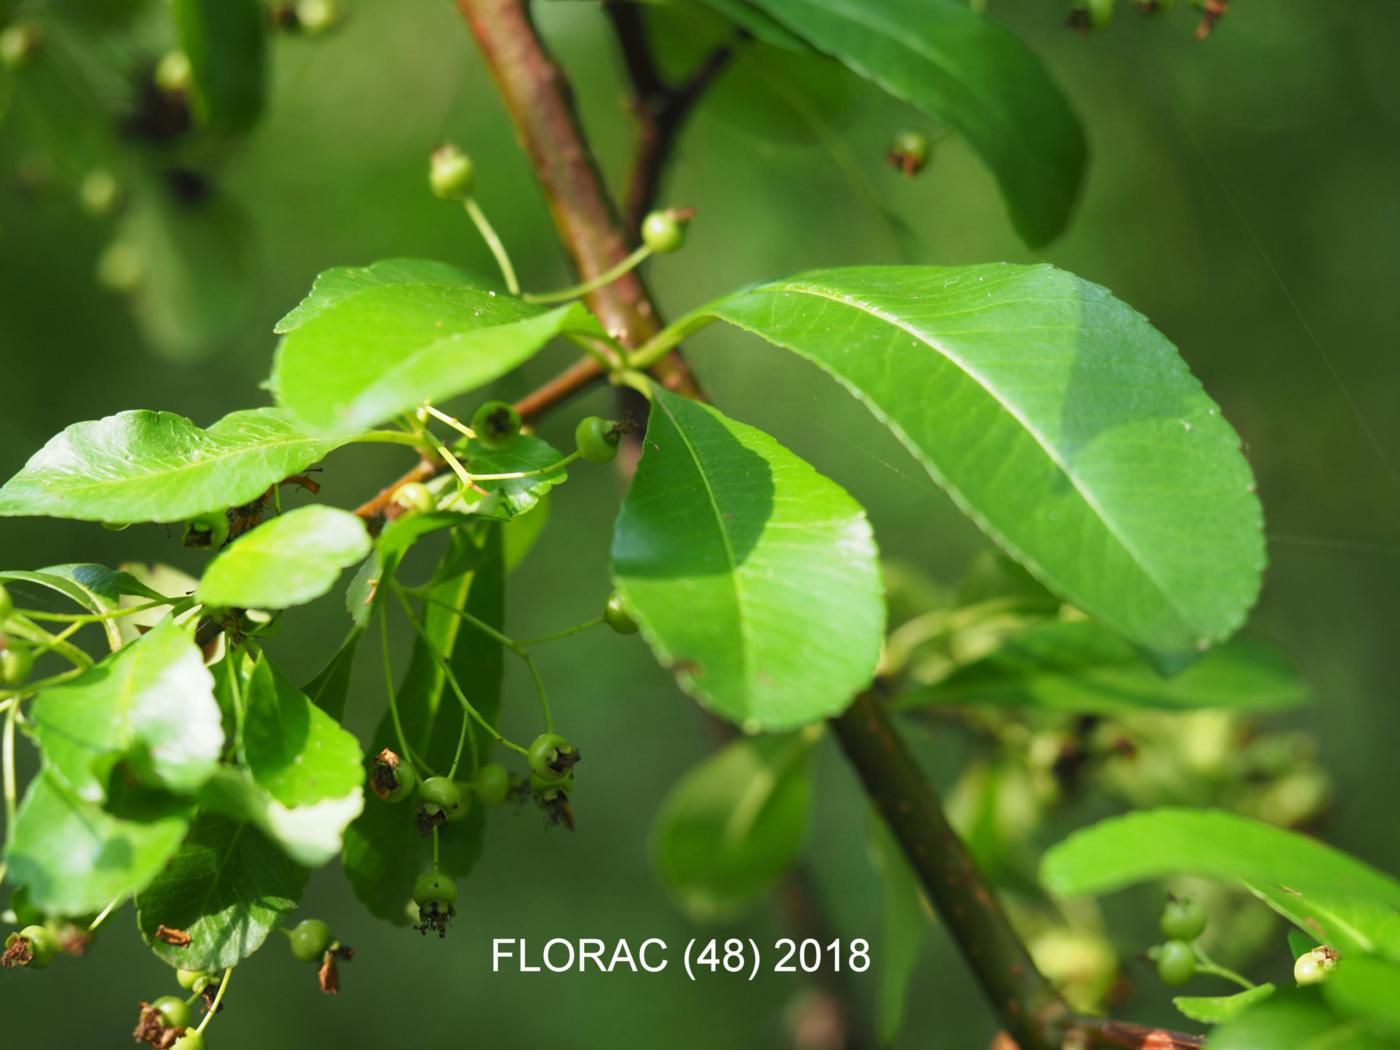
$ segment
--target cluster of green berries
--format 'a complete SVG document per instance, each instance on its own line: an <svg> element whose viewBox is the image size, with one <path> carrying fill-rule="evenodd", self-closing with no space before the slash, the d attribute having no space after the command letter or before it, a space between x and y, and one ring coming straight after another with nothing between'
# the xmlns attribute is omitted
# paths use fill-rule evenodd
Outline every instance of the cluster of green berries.
<svg viewBox="0 0 1400 1050"><path fill-rule="evenodd" d="M1171 986L1180 986L1190 981L1197 971L1198 959L1192 943L1204 933L1207 923L1206 913L1199 903L1185 898L1169 898L1159 922L1159 927L1168 940L1149 951L1149 957L1154 961L1159 979Z"/></svg>
<svg viewBox="0 0 1400 1050"><path fill-rule="evenodd" d="M167 1047L171 1050L204 1050L206 1044L203 1034L191 1025L192 1017L190 1004L198 995L204 995L207 1000L218 980L216 975L201 971L177 970L177 980L182 988L194 993L189 1000L173 995L162 996L149 1003L141 1002L138 1022L134 1034L135 1041L158 1047Z"/></svg>
<svg viewBox="0 0 1400 1050"><path fill-rule="evenodd" d="M14 613L13 599L4 585L0 583L0 687L13 687L22 684L29 676L33 668L35 657L32 649L22 641L4 633L3 628Z"/></svg>

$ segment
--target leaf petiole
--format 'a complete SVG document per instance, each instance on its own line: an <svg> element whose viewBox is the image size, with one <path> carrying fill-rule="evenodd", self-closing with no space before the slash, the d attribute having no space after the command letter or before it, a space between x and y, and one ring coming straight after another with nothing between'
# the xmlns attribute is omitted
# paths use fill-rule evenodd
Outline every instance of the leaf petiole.
<svg viewBox="0 0 1400 1050"><path fill-rule="evenodd" d="M527 302L538 304L548 304L559 303L581 298L615 281L636 267L653 253L653 249L645 245L641 245L621 261L589 280L570 287L547 293L521 293L521 298Z"/></svg>

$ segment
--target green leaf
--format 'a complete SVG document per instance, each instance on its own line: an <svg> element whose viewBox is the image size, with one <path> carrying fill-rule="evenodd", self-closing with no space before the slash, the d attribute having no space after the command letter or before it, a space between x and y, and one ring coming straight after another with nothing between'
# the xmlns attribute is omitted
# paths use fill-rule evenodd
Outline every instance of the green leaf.
<svg viewBox="0 0 1400 1050"><path fill-rule="evenodd" d="M346 831L343 864L355 895L375 917L403 925L408 919L405 910L415 880L429 867L432 858L431 839L422 838L415 825L412 803L387 804L370 794L363 813ZM424 757L438 773L446 773L451 765L464 711L425 644L418 640L397 692L397 701L409 746ZM483 716L493 721L498 711L504 666L501 646L442 606L429 603L419 618L436 651L447 655L460 685ZM466 530L455 531L443 561L476 567L434 585L429 593L436 601L467 610L475 617L500 629L504 622L504 574L499 526L487 526L482 534L480 558L465 558L459 549L474 542ZM479 807L441 837L441 870L458 879L470 872L480 852L485 820ZM477 762L488 761L492 742L475 729L470 736L457 778L468 779ZM402 752L390 717L386 714L374 735L373 753L387 747Z"/></svg>
<svg viewBox="0 0 1400 1050"><path fill-rule="evenodd" d="M489 495L471 503L454 502L452 506L482 517L505 521L531 511L551 488L568 480L567 470L561 468L527 478L483 480L478 483ZM565 457L547 442L529 435L521 435L505 449L487 449L475 440L466 442L464 464L472 475L484 475L538 471L559 464ZM448 479L449 484L455 484L455 479Z"/></svg>
<svg viewBox="0 0 1400 1050"><path fill-rule="evenodd" d="M162 595L143 584L129 573L91 564L73 564L50 567L34 572L20 570L0 571L0 581L24 582L47 588L67 597L92 614L111 614L121 607L123 597L133 596L145 600L160 599ZM101 622L110 648L115 651L124 641L118 621L109 619Z"/></svg>
<svg viewBox="0 0 1400 1050"><path fill-rule="evenodd" d="M1205 1044L1206 1050L1387 1050L1396 1044L1369 1035L1356 1022L1339 1017L1329 1008L1315 989L1280 992L1212 1032Z"/></svg>
<svg viewBox="0 0 1400 1050"><path fill-rule="evenodd" d="M34 905L55 915L79 916L95 912L119 897L139 891L164 870L190 825L183 808L169 803L141 815L141 819L118 817L72 793L52 772L41 772L31 783L20 809L7 847L8 877L13 884L26 886Z"/></svg>
<svg viewBox="0 0 1400 1050"><path fill-rule="evenodd" d="M507 573L513 572L525 559L532 550L542 535L550 517L550 497L544 494L538 502L533 513L511 519L501 525L504 554L504 566Z"/></svg>
<svg viewBox="0 0 1400 1050"><path fill-rule="evenodd" d="M224 131L245 131L255 123L262 110L264 98L265 63L264 16L258 0L173 0L173 15L181 47L189 58L194 82L193 98L195 111L201 123Z"/></svg>
<svg viewBox="0 0 1400 1050"><path fill-rule="evenodd" d="M702 0L705 4L759 41L792 51L807 51L807 46L802 38L786 29L776 20L745 0Z"/></svg>
<svg viewBox="0 0 1400 1050"><path fill-rule="evenodd" d="M206 605L237 608L281 609L308 602L331 590L342 571L368 555L372 543L363 522L352 513L318 504L299 508L265 522L237 539L214 559L206 569L195 597Z"/></svg>
<svg viewBox="0 0 1400 1050"><path fill-rule="evenodd" d="M890 94L917 107L960 133L991 169L1007 201L1016 230L1031 246L1043 245L1063 231L1079 190L1087 154L1083 132L1067 101L1038 60L1018 38L962 4L908 0L752 0L759 7L819 50L828 53Z"/></svg>
<svg viewBox="0 0 1400 1050"><path fill-rule="evenodd" d="M1169 343L1146 319L1097 286L1049 266L988 265L957 268L889 267L820 271L738 292L702 310L794 351L827 371L869 407L989 535L1054 591L1136 643L1177 662L1234 633L1257 595L1265 557L1259 504L1239 439Z"/></svg>
<svg viewBox="0 0 1400 1050"><path fill-rule="evenodd" d="M1295 959L1319 946L1318 940L1294 928L1290 928L1285 935L1291 954Z"/></svg>
<svg viewBox="0 0 1400 1050"><path fill-rule="evenodd" d="M219 708L213 694L213 680L188 630L167 619L139 640L123 648L72 681L44 691L35 702L31 713L46 766L82 800L99 803L108 798L108 781L119 766L147 784L180 793L191 793L214 772L224 744Z"/></svg>
<svg viewBox="0 0 1400 1050"><path fill-rule="evenodd" d="M308 870L293 862L256 827L207 811L196 820L184 844L157 878L136 898L138 925L151 950L169 965L187 969L219 970L234 965L257 950L271 932L279 928L297 905L308 881ZM155 937L160 925L187 932L191 942L186 946L171 945Z"/></svg>
<svg viewBox="0 0 1400 1050"><path fill-rule="evenodd" d="M909 985L927 936L928 915L922 899L918 879L882 817L872 810L870 817L870 849L872 862L881 883L881 935L876 1009L879 1040L885 1045L893 1045L902 1027Z"/></svg>
<svg viewBox="0 0 1400 1050"><path fill-rule="evenodd" d="M1178 875L1193 875L1242 884L1300 928L1343 953L1382 954L1400 962L1400 882L1354 858L1306 836L1222 811L1165 808L1112 818L1075 833L1051 849L1042 860L1041 881L1055 893L1072 896L1102 893L1143 881Z"/></svg>
<svg viewBox="0 0 1400 1050"><path fill-rule="evenodd" d="M353 434L389 420L429 400L444 400L482 386L527 361L553 337L572 331L599 334L597 323L579 303L546 310L501 293L438 280L431 283L373 283L359 291L318 305L310 315L297 319L279 347L270 384L280 403L317 431Z"/></svg>
<svg viewBox="0 0 1400 1050"><path fill-rule="evenodd" d="M44 516L121 524L140 522L175 522L249 503L279 481L317 462L343 442L312 437L277 410L265 408L231 413L204 431L181 415L143 410L127 411L99 420L73 424L53 438L0 491L0 516Z"/></svg>
<svg viewBox="0 0 1400 1050"><path fill-rule="evenodd" d="M312 702L333 719L339 721L343 714L348 697L355 657L364 632L362 626L355 626L326 666L305 686L304 691Z"/></svg>
<svg viewBox="0 0 1400 1050"><path fill-rule="evenodd" d="M198 800L205 813L219 814L241 824L253 825L279 847L292 861L309 868L318 867L335 858L342 849L345 829L363 811L364 797L360 790L303 805L287 806L276 799L244 769L224 765L199 791Z"/></svg>
<svg viewBox="0 0 1400 1050"><path fill-rule="evenodd" d="M714 918L737 913L771 888L795 864L805 842L812 801L811 749L819 730L799 733L736 739L689 770L671 790L658 812L652 835L652 852L658 872L677 901L697 918Z"/></svg>
<svg viewBox="0 0 1400 1050"><path fill-rule="evenodd" d="M410 258L395 258L379 261L363 267L337 267L322 272L315 278L311 292L273 327L276 334L287 334L349 298L369 289L387 285L455 285L487 292L494 290L496 286L472 273L443 262Z"/></svg>
<svg viewBox="0 0 1400 1050"><path fill-rule="evenodd" d="M1321 987L1324 997L1340 1014L1356 1018L1376 1034L1400 1041L1400 966L1382 959L1357 956L1343 958Z"/></svg>
<svg viewBox="0 0 1400 1050"><path fill-rule="evenodd" d="M875 541L862 508L843 490L760 431L657 387L641 460L616 526L612 550L613 576L659 661L676 672L680 684L719 714L749 729L780 730L807 724L840 711L873 677L882 639L884 614Z"/></svg>
<svg viewBox="0 0 1400 1050"><path fill-rule="evenodd" d="M286 807L306 806L328 799L361 798L364 779L363 755L354 736L342 728L329 714L317 707L262 654L253 667L247 683L241 741L243 759L254 780Z"/></svg>
<svg viewBox="0 0 1400 1050"><path fill-rule="evenodd" d="M1216 1025L1232 1021L1247 1010L1273 995L1276 989L1272 983L1264 983L1250 989L1226 996L1179 996L1172 999L1176 1008L1189 1019L1202 1023Z"/></svg>
<svg viewBox="0 0 1400 1050"><path fill-rule="evenodd" d="M1164 677L1155 671L1130 644L1093 622L1049 621L1015 635L990 655L963 667L937 683L916 690L900 700L901 707L952 704L1012 705L1086 714L1114 714L1145 708L1172 710L1214 708L1250 711L1281 709L1308 701L1308 687L1273 649L1246 639L1231 640L1174 676Z"/></svg>

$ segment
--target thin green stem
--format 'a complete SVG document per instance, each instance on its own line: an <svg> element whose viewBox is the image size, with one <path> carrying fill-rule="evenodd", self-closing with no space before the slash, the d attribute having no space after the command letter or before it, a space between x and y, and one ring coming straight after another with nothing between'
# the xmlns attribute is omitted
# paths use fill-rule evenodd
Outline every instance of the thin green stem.
<svg viewBox="0 0 1400 1050"><path fill-rule="evenodd" d="M3 731L3 777L3 787L7 838L13 836L17 807L17 790L15 760L15 730L20 702L18 696L8 700Z"/></svg>
<svg viewBox="0 0 1400 1050"><path fill-rule="evenodd" d="M626 257L611 267L589 280L567 288L547 293L522 293L521 298L528 302L539 304L553 304L581 298L615 281L636 267L653 253L653 249L645 245L641 245Z"/></svg>
<svg viewBox="0 0 1400 1050"><path fill-rule="evenodd" d="M583 631L598 626L605 624L604 617L599 616L576 625L554 633L526 640L522 640L517 643L527 648L537 645L570 637Z"/></svg>
<svg viewBox="0 0 1400 1050"><path fill-rule="evenodd" d="M1197 960L1197 968L1199 972L1220 977L1238 985L1246 990L1253 990L1257 985L1242 975L1215 962L1211 959L1198 947L1193 944L1193 950Z"/></svg>
<svg viewBox="0 0 1400 1050"><path fill-rule="evenodd" d="M513 266L504 244L480 207L474 198L469 197L463 202L466 211L493 255L511 295L520 296L520 286Z"/></svg>
<svg viewBox="0 0 1400 1050"><path fill-rule="evenodd" d="M432 865L432 869L434 873L438 872L440 865L440 842L439 827L435 824L432 830L432 842L433 848Z"/></svg>
<svg viewBox="0 0 1400 1050"><path fill-rule="evenodd" d="M477 709L465 695L448 661L438 652L431 639L414 613L404 589L396 585L393 591L401 604L410 623L443 674L446 681L467 713L474 719L499 743L521 754L528 754L527 749L505 738ZM476 618L468 617L468 622Z"/></svg>
<svg viewBox="0 0 1400 1050"><path fill-rule="evenodd" d="M140 605L125 607L104 613L84 614L69 614L27 610L23 610L23 615L32 620L36 620L71 623L79 626L113 620L168 605L175 604L179 599L164 598Z"/></svg>
<svg viewBox="0 0 1400 1050"><path fill-rule="evenodd" d="M381 639L382 661L385 674L386 688L391 716L402 758L412 766L416 765L413 753L408 744L398 709L390 652L387 615L381 613L379 618Z"/></svg>
<svg viewBox="0 0 1400 1050"><path fill-rule="evenodd" d="M460 765L465 743L469 737L470 719L464 710L462 721L462 725L455 751L452 764L447 774L448 779L453 779ZM474 737L472 741L473 771L477 769L480 764Z"/></svg>
<svg viewBox="0 0 1400 1050"><path fill-rule="evenodd" d="M532 656L522 648L519 652L531 675L538 693L540 701L545 724L545 732L553 732L554 729L551 710L543 679Z"/></svg>
<svg viewBox="0 0 1400 1050"><path fill-rule="evenodd" d="M229 967L225 971L216 995L206 1014L197 1027L196 1031L201 1036L219 1010L231 978L233 967Z"/></svg>
<svg viewBox="0 0 1400 1050"><path fill-rule="evenodd" d="M614 372L620 367L627 367L630 362L629 351L619 342L612 339L586 335L576 332L566 332L565 337L585 351L594 362L606 372Z"/></svg>
<svg viewBox="0 0 1400 1050"><path fill-rule="evenodd" d="M476 436L475 431L452 416L437 409L430 404L425 402L422 408L428 414L456 430L464 436L473 440Z"/></svg>
<svg viewBox="0 0 1400 1050"><path fill-rule="evenodd" d="M454 473L465 488L485 493L476 483L473 477L452 451L442 442L430 433L424 432L438 454Z"/></svg>
<svg viewBox="0 0 1400 1050"><path fill-rule="evenodd" d="M124 895L120 895L111 901L94 919L90 924L87 931L90 934L94 933L111 914L120 906L124 899Z"/></svg>
<svg viewBox="0 0 1400 1050"><path fill-rule="evenodd" d="M580 458L580 453L575 451L562 459L545 467L527 471L492 474L476 474L470 475L475 482L511 480L534 477L555 472L566 467Z"/></svg>
<svg viewBox="0 0 1400 1050"><path fill-rule="evenodd" d="M92 668L94 662L90 656L79 648L66 641L66 637L82 625L72 625L65 631L56 636L34 624L26 617L14 615L7 624L7 631L28 641L41 651L54 651L75 666L84 669Z"/></svg>
<svg viewBox="0 0 1400 1050"><path fill-rule="evenodd" d="M404 445L422 449L422 440L417 434L396 430L370 430L351 439L351 443L384 443Z"/></svg>
<svg viewBox="0 0 1400 1050"><path fill-rule="evenodd" d="M705 313L703 307L669 324L631 353L631 363L633 368L644 371L654 366L682 341L714 321L715 317Z"/></svg>

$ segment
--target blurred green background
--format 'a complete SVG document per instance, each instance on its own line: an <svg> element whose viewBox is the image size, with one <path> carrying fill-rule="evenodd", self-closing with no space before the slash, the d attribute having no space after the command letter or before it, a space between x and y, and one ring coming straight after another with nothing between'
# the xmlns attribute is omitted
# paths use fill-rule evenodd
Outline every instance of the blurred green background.
<svg viewBox="0 0 1400 1050"><path fill-rule="evenodd" d="M1111 28L1086 40L1063 29L1063 3L990 0L989 13L1022 31L1070 95L1091 139L1091 170L1070 232L1037 257L1016 241L989 175L957 140L942 141L927 172L906 182L881 160L892 132L929 122L824 66L812 123L772 99L757 51L731 68L685 134L665 199L699 209L687 251L652 264L649 277L671 316L743 282L830 264L1047 259L1110 287L1168 333L1246 440L1267 512L1272 568L1250 631L1287 649L1316 689L1315 706L1290 720L1315 732L1338 787L1327 835L1380 867L1400 869L1394 758L1400 613L1400 361L1400 101L1393 74L1400 6L1380 0L1238 2L1208 44L1193 43L1189 9L1149 21L1124 8ZM0 135L0 475L7 476L63 425L133 407L169 408L203 423L264 399L275 322L328 266L413 254L488 269L490 260L460 211L429 196L423 183L427 150L445 137L461 141L478 160L480 198L511 248L528 288L556 287L568 277L541 201L467 34L448 2L353 3L346 25L324 39L278 39L269 114L250 137L193 159L213 172L215 195L188 223L178 253L154 264L164 299L132 309L97 286L93 264L114 230L81 214L75 186L94 162L142 179L136 157L70 98L115 90L100 75L83 85L75 68L130 69L139 56L103 33L104 3L65 5L95 21L88 64L34 69L7 81ZM334 866L315 874L307 903L358 949L335 1000L282 950L268 950L238 972L229 1009L210 1033L214 1046L462 1046L785 1046L785 1015L804 987L792 977L710 978L691 985L674 965L665 975L492 975L491 938L608 937L776 936L786 929L777 907L720 926L695 926L669 902L648 864L648 827L662 793L711 743L705 722L635 641L591 634L541 650L561 724L587 755L574 834L544 828L535 810L493 814L483 862L463 888L460 919L444 943L369 920ZM731 415L764 426L854 492L870 509L884 551L953 582L983 542L905 453L832 384L791 358L717 328L694 342L692 358L708 392ZM136 1001L172 991L168 971L141 946L128 912L114 919L86 962L0 980L5 1045L127 1046ZM608 470L580 470L556 498L547 536L512 581L509 629L524 637L592 617L606 592L606 550L620 489ZM809 857L814 891L842 936L878 936L878 888L866 858L865 809L850 772L827 745ZM616 54L596 3L538 2L541 26L571 73L609 177L622 177L629 135ZM0 523L0 563L16 569L77 560L195 563L174 531L7 519ZM946 939L936 931L916 978L902 1046L984 1047L995 1026ZM270 648L298 675L316 670L342 634L342 609L334 597L291 621ZM339 453L322 476L326 500L353 506L406 464L392 449ZM1151 894L1115 911L1125 956L1150 943ZM379 717L378 672L367 659L359 669L351 718L362 733ZM609 407L599 392L545 422L541 433L563 444L580 413ZM499 387L518 395L568 360L557 348ZM1173 1020L1147 981L1127 1012L1137 1019ZM506 702L528 732L529 684L512 669ZM875 985L869 973L851 982L865 1012ZM935 761L931 775L947 783L957 769ZM684 51L691 32L666 33Z"/></svg>

